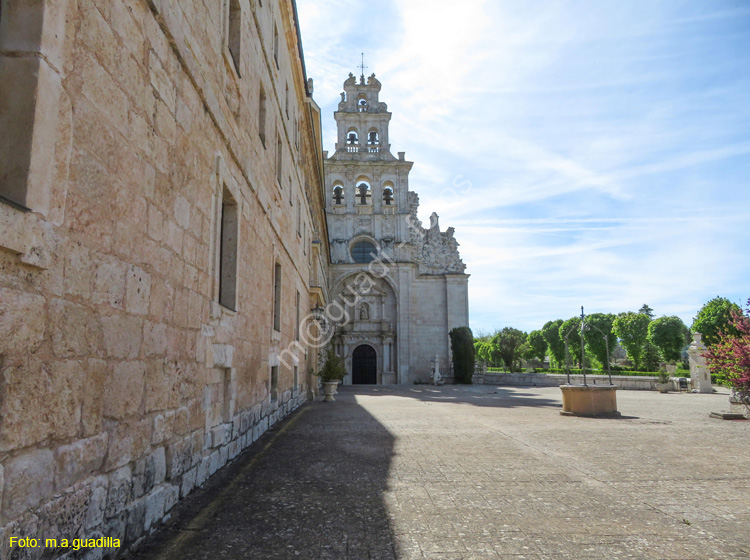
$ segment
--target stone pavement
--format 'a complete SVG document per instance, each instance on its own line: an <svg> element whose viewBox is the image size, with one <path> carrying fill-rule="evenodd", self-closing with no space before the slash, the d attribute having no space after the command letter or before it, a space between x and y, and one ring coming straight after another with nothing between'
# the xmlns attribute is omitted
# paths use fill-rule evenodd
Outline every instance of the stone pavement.
<svg viewBox="0 0 750 560"><path fill-rule="evenodd" d="M709 419L709 412L727 408L727 394L711 395L618 391L619 419L586 419L560 416L560 391L556 388L516 388L485 386L341 388L336 403L312 402L265 436L195 496L180 505L166 527L143 545L136 559L294 558L371 559L514 559L584 560L641 559L750 559L750 422Z"/></svg>

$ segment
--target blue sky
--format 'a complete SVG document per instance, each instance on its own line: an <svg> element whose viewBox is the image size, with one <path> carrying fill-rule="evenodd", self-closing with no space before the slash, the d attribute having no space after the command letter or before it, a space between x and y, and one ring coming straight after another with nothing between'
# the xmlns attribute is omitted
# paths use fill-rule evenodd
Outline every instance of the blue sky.
<svg viewBox="0 0 750 560"><path fill-rule="evenodd" d="M323 111L324 149L334 150L335 130L333 115L345 77L356 70L363 50L368 74L374 72L383 84L381 98L393 113L390 135L393 152L403 151L414 164L409 187L421 196L420 217L424 222L436 210L442 229L453 225L470 278L470 323L475 332L513 326L528 331L540 328L547 320L575 316L584 304L588 313L634 311L647 302L658 315L679 315L689 326L701 305L718 294L743 304L750 295L750 1L572 1L464 0L459 4L445 0L407 0L370 3L339 0L297 0L308 75L315 80L315 98Z"/></svg>

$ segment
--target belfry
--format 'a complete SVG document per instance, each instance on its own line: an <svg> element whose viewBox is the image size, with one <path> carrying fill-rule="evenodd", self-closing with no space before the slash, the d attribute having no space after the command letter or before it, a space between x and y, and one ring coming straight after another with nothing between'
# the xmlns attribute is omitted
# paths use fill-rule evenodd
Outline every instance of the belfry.
<svg viewBox="0 0 750 560"><path fill-rule="evenodd" d="M417 194L409 190L408 177L414 162L406 161L404 151L392 156L389 129L391 114L379 98L381 85L373 73L365 80L363 65L359 80L351 73L345 82L338 109L334 114L337 125L337 140L333 155L324 152L327 223L331 250L330 293L333 301L339 301L345 312L334 327L333 343L337 353L345 360L347 371L346 384L400 384L429 380L431 372L431 363L437 361L442 372L447 372L451 360L449 332L453 327L468 326L468 277L458 252L453 228L440 232L437 214L432 214L429 229L423 228L417 216L419 201Z"/></svg>

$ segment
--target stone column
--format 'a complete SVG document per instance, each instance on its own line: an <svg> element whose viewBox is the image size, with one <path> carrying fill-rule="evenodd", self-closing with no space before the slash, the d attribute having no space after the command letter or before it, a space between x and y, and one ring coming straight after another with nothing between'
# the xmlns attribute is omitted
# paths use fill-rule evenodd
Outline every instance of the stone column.
<svg viewBox="0 0 750 560"><path fill-rule="evenodd" d="M711 379L709 371L705 364L705 359L703 355L707 348L701 341L702 333L693 333L694 340L688 350L691 379L691 384L693 388L697 388L700 393L712 393Z"/></svg>

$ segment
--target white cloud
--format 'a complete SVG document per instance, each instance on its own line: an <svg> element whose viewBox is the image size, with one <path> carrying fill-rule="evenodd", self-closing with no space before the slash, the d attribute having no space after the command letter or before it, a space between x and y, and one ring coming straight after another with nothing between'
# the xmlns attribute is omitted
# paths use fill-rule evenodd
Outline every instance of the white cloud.
<svg viewBox="0 0 750 560"><path fill-rule="evenodd" d="M302 0L298 1L308 72L316 81L316 100L322 105L326 149L331 149L335 125L332 115L342 83L365 49L369 68L383 83L381 98L393 113L390 134L393 151L405 151L414 164L409 184L421 197L420 217L438 211L443 228L452 225L470 274L471 325L487 330L506 325L532 330L550 319L572 316L581 304L593 311L620 312L648 303L660 314L677 314L689 323L701 304L718 294L736 300L750 296L747 213L750 202L750 105L746 102L750 84L750 12L703 3L688 5L677 1L591 2L480 0L461 2L413 0L375 4Z"/></svg>

